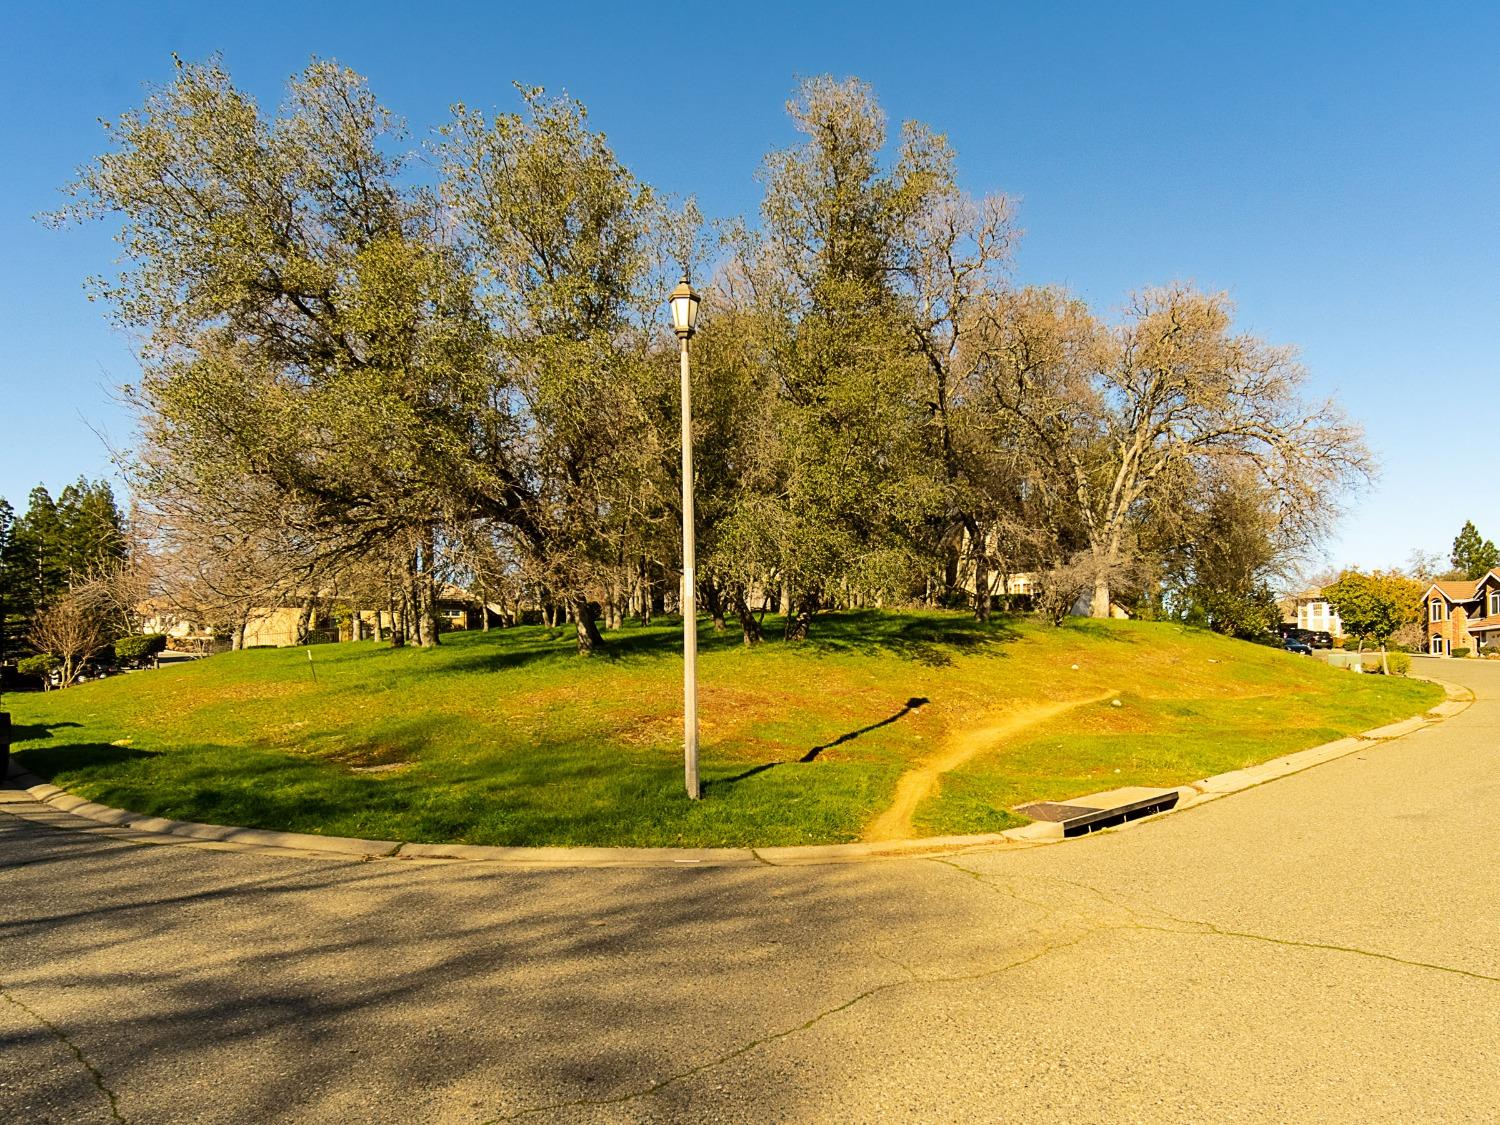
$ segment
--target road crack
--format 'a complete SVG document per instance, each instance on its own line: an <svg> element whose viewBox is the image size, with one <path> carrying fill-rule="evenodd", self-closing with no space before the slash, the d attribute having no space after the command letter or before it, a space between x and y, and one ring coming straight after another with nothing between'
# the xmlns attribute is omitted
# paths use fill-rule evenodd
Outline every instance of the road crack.
<svg viewBox="0 0 1500 1125"><path fill-rule="evenodd" d="M1294 948L1346 953L1416 968L1431 970L1500 985L1500 977L1452 966L1406 958L1387 953L1334 943L1301 940L1227 929L1205 922L1176 918L1169 915L1161 916L1184 926L1196 927L1196 929L1170 929L1166 927L1142 925L1137 928L1172 933L1198 933L1202 935L1241 939Z"/></svg>
<svg viewBox="0 0 1500 1125"><path fill-rule="evenodd" d="M647 1097L732 1061L759 1048L807 1031L824 1020L846 1011L871 998L898 989L914 986L922 987L978 981L1023 967L1051 954L1079 944L1099 929L1088 929L1065 940L1052 943L1025 956L998 966L969 973L930 977L917 974L908 967L883 954L877 954L881 959L908 974L905 978L877 985L814 1015L800 1024L751 1040L728 1052L635 1090L606 1098L583 1098L531 1107L487 1120L483 1125L492 1125L559 1110L621 1105Z"/></svg>
<svg viewBox="0 0 1500 1125"><path fill-rule="evenodd" d="M1229 929L1203 920L1178 917L1151 905L1140 903L1090 885L1049 875L1052 880L1096 895L1102 900L1124 911L1136 920L1135 928L1159 932L1235 938L1289 947L1351 954L1413 967L1442 972L1491 983L1500 983L1500 977L1452 966L1406 958L1393 954L1336 943L1276 937L1272 935ZM1174 928L1152 923L1149 919L1153 917L1183 928Z"/></svg>
<svg viewBox="0 0 1500 1125"><path fill-rule="evenodd" d="M0 986L0 998L22 1011L47 1030L54 1038L67 1047L89 1074L94 1085L107 1100L111 1115L116 1122L126 1125L126 1120L119 1111L118 1096L106 1083L102 1074L83 1052L59 1026L17 998L4 988Z"/></svg>

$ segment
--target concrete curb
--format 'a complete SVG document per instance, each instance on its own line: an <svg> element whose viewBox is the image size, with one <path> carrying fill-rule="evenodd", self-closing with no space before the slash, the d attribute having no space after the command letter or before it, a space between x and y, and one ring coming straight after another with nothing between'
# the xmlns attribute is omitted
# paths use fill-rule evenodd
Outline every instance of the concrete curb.
<svg viewBox="0 0 1500 1125"><path fill-rule="evenodd" d="M884 842L749 848L532 847L413 843L329 836L207 824L147 816L84 800L23 770L12 759L6 781L40 803L70 815L138 833L181 841L320 854L362 860L459 861L546 868L787 866L954 854L981 848L1031 846L1063 841L1061 825L1040 821L994 834L940 837ZM1377 744L1400 738L1464 711L1474 700L1473 692L1426 676L1413 676L1442 686L1448 698L1424 714L1253 766L1203 779L1178 788L1179 800L1173 808L1103 831L1119 831L1291 775Z"/></svg>

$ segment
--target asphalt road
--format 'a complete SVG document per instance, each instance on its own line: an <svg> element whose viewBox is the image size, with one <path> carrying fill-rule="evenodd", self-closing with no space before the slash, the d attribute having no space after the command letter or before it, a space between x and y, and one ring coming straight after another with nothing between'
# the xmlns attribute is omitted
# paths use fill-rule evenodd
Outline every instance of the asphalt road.
<svg viewBox="0 0 1500 1125"><path fill-rule="evenodd" d="M1475 689L1477 703L1447 722L1286 779L1165 818L1057 846L992 850L946 861L916 859L784 868L519 870L475 864L332 860L189 845L145 846L9 794L0 808L0 1122L957 1121L1500 1121L1500 665L1448 661L1424 666Z"/></svg>

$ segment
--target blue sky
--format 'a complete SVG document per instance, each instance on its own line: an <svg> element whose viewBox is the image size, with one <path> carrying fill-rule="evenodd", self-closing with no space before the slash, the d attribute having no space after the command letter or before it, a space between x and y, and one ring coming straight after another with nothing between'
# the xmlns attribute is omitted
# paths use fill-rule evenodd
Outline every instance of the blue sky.
<svg viewBox="0 0 1500 1125"><path fill-rule="evenodd" d="M763 152L792 138L782 107L799 75L855 74L873 83L892 121L919 117L950 134L969 190L1002 190L1021 199L1018 280L1066 284L1108 312L1133 288L1180 278L1233 295L1243 328L1301 348L1317 393L1334 393L1365 426L1384 471L1329 542L1329 563L1399 564L1414 547L1446 552L1464 518L1500 539L1500 501L1475 484L1496 459L1500 310L1500 68L1495 58L1500 6L1257 4L717 5L370 3L8 5L0 22L0 382L0 494L22 507L29 487L108 471L100 432L126 443L130 424L111 391L136 373L130 345L83 296L82 278L109 269L115 250L104 227L48 231L31 217L56 205L73 169L102 146L97 120L140 103L143 83L168 80L172 51L194 60L219 50L236 81L273 106L286 79L316 53L354 66L421 137L454 103L512 108L512 80L566 90L583 100L627 164L662 191L696 195L710 215L753 214L759 196L754 174Z"/></svg>

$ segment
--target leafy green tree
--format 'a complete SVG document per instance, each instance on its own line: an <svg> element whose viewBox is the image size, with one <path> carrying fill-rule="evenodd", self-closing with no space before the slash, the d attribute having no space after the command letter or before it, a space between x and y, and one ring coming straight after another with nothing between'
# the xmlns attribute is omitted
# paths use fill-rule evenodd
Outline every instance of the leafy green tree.
<svg viewBox="0 0 1500 1125"><path fill-rule="evenodd" d="M1404 593L1402 587L1385 576L1346 570L1334 584L1324 587L1322 592L1339 616L1345 632L1358 639L1361 652L1366 643L1379 645L1383 654L1390 639L1408 618L1411 608L1403 605Z"/></svg>
<svg viewBox="0 0 1500 1125"><path fill-rule="evenodd" d="M1471 580L1476 580L1500 564L1500 550L1492 540L1483 539L1472 521L1467 521L1454 541L1450 558L1453 566Z"/></svg>
<svg viewBox="0 0 1500 1125"><path fill-rule="evenodd" d="M371 552L397 559L415 633L423 643L437 643L432 607L441 518L452 510L504 512L513 507L519 474L509 460L508 392L494 380L488 329L475 304L468 265L449 240L437 200L408 182L402 125L375 99L359 76L333 63L315 61L292 82L279 115L269 119L217 64L177 64L175 79L106 127L114 147L84 168L62 219L115 218L128 267L119 277L93 283L123 326L146 335L144 376L133 392L146 437L138 478L143 497L164 511L166 527L210 519L324 568Z"/></svg>
<svg viewBox="0 0 1500 1125"><path fill-rule="evenodd" d="M886 121L868 85L819 77L803 83L787 110L804 141L766 157L763 168L762 235L745 270L754 290L762 335L759 347L775 377L775 483L756 502L773 533L781 578L794 593L786 635L805 636L811 614L825 598L901 590L921 568L916 552L931 514L942 509L942 478L925 454L928 412L910 314L898 289L905 229L931 205L940 185L951 180L945 154L925 130L907 128L894 162L885 164Z"/></svg>
<svg viewBox="0 0 1500 1125"><path fill-rule="evenodd" d="M1167 597L1179 616L1223 634L1250 639L1270 636L1282 616L1270 583L1282 576L1289 560L1284 545L1278 542L1278 527L1272 499L1246 466L1225 466L1210 479L1196 479L1167 505L1168 526L1176 543L1164 552L1164 575Z"/></svg>
<svg viewBox="0 0 1500 1125"><path fill-rule="evenodd" d="M603 135L589 130L584 107L569 98L548 98L540 88L520 88L524 111L488 117L461 105L441 133L445 196L459 220L478 271L480 305L493 324L499 377L522 408L528 475L525 489L512 488L517 510L502 515L533 553L551 588L569 605L581 653L602 646L593 597L634 552L633 524L659 502L661 465L668 458L649 423L647 402L672 368L648 360L651 339L660 331L660 251L653 234L661 214L652 194L614 155Z"/></svg>

